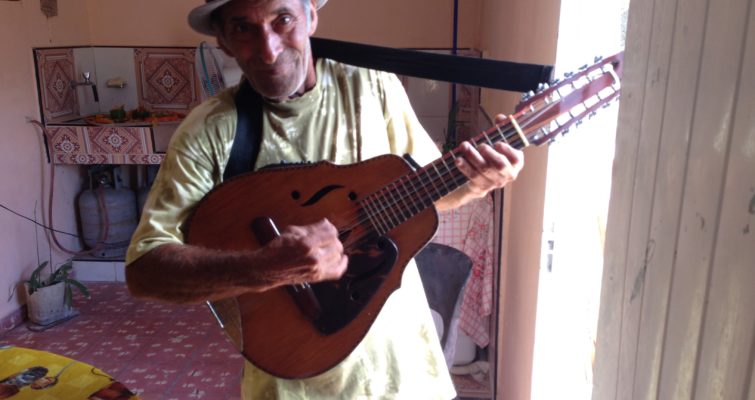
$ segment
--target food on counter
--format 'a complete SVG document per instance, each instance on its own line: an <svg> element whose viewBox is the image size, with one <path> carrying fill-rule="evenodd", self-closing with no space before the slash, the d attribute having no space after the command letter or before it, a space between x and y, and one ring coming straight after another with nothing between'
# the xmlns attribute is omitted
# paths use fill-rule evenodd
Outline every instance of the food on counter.
<svg viewBox="0 0 755 400"><path fill-rule="evenodd" d="M185 116L184 114L168 111L152 112L143 107L139 107L127 113L122 106L113 109L107 114L97 114L86 117L87 122L96 125L123 124L153 124L167 122L177 122L182 120Z"/></svg>
<svg viewBox="0 0 755 400"><path fill-rule="evenodd" d="M128 115L125 110L123 106L118 107L110 110L109 114L111 119L115 122L119 123L124 122L128 119Z"/></svg>
<svg viewBox="0 0 755 400"><path fill-rule="evenodd" d="M147 119L149 118L153 115L150 111L143 107L139 107L131 111L131 118L134 119Z"/></svg>

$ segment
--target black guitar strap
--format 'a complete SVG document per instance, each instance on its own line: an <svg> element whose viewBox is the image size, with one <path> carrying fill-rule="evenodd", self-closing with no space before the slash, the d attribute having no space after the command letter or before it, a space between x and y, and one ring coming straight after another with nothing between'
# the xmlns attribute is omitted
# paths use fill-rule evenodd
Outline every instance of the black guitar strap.
<svg viewBox="0 0 755 400"><path fill-rule="evenodd" d="M232 177L246 172L253 171L260 145L262 128L262 98L251 86L247 80L244 79L234 99L237 112L237 126L234 140L228 162L224 171L223 178L227 180Z"/></svg>
<svg viewBox="0 0 755 400"><path fill-rule="evenodd" d="M525 92L536 89L538 84L549 81L553 70L552 66L547 65L527 64L450 55L444 55L411 50L398 49L318 38L311 38L313 56L317 58L328 58L352 65L416 77L510 91ZM238 116L236 133L228 163L224 172L224 179L253 170L260 146L262 126L262 98L245 80L234 98Z"/></svg>
<svg viewBox="0 0 755 400"><path fill-rule="evenodd" d="M402 75L481 87L518 92L534 91L540 83L550 82L554 66L548 65L530 64L462 56L432 53L417 50L399 49L312 37L311 42L313 55L318 58L328 58L350 65L391 72Z"/></svg>

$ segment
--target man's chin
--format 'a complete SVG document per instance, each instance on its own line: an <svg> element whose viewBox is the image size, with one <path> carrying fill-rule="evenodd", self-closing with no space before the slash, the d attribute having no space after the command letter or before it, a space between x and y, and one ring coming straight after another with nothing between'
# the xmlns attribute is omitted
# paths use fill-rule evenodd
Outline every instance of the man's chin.
<svg viewBox="0 0 755 400"><path fill-rule="evenodd" d="M268 87L260 85L257 85L253 82L251 82L255 90L264 98L276 101L283 101L298 96L298 92L297 88L294 88L282 86Z"/></svg>

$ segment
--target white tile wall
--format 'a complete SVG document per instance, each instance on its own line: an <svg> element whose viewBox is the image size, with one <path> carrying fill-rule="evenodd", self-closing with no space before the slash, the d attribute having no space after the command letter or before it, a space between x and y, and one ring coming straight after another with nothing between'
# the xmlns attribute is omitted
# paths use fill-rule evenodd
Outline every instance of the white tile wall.
<svg viewBox="0 0 755 400"><path fill-rule="evenodd" d="M98 282L125 282L124 262L120 261L108 261L86 260L74 260L73 265L73 269L76 279L83 281Z"/></svg>

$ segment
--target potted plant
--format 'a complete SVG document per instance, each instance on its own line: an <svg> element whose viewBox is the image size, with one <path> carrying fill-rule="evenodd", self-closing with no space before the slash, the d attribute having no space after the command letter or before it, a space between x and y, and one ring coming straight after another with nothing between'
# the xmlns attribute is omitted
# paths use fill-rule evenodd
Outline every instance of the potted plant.
<svg viewBox="0 0 755 400"><path fill-rule="evenodd" d="M78 289L85 297L89 298L89 292L83 284L70 276L73 266L71 258L57 268L53 268L48 261L42 262L32 273L29 279L25 281L28 315L29 319L37 325L46 326L75 315L72 305L73 301L73 294L72 287ZM45 277L43 273L49 264L50 273Z"/></svg>

